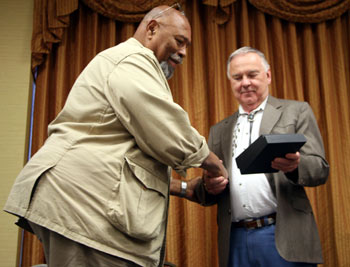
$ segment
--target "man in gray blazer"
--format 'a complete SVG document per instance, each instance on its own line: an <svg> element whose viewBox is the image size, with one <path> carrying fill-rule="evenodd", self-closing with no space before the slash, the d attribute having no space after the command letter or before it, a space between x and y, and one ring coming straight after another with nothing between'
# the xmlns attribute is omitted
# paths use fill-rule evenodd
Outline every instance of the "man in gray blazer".
<svg viewBox="0 0 350 267"><path fill-rule="evenodd" d="M322 253L320 241L312 209L303 186L313 187L326 183L329 171L329 166L325 159L323 143L314 115L309 105L305 102L279 99L269 96L268 87L271 82L271 74L270 67L262 53L254 48L244 47L235 51L229 58L227 66L227 73L233 93L240 105L237 112L215 125L211 128L208 143L210 148L223 162L229 173L229 181L223 177L212 177L211 173L206 173L197 191L197 197L203 205L218 204L218 229L219 261L221 267L232 266L238 267L253 266L315 266L322 261ZM242 153L248 146L262 134L303 134L308 140L299 152L286 154L284 158L276 158L271 162L271 166L279 171L274 173L242 175L236 164L236 157Z"/></svg>

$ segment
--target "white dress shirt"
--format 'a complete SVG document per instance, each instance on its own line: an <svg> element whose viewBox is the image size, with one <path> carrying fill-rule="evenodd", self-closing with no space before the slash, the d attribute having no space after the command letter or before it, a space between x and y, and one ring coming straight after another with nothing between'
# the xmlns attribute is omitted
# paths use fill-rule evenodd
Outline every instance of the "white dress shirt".
<svg viewBox="0 0 350 267"><path fill-rule="evenodd" d="M249 145L250 134L252 144L259 136L260 125L267 100L267 97L260 106L251 112L251 113L255 114L251 130L250 127L250 123L248 120L248 113L244 111L240 105L239 108L239 115L233 133L233 146L232 150L233 154L232 161L232 171L230 185L230 195L232 211L232 222L253 218L261 217L275 212L277 207L277 202L266 177L264 173L242 175L236 164L236 157L240 155Z"/></svg>

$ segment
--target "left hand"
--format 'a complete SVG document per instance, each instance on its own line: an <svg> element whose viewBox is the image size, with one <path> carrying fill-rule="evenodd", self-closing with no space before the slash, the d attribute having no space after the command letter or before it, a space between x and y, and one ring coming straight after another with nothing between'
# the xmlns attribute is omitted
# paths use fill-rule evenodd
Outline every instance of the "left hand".
<svg viewBox="0 0 350 267"><path fill-rule="evenodd" d="M195 188L199 185L197 184L201 183L202 179L201 177L196 177L189 180L187 180L187 187L186 194L185 198L188 200L192 201L196 201L195 194L194 195Z"/></svg>
<svg viewBox="0 0 350 267"><path fill-rule="evenodd" d="M215 175L212 175L210 172L204 171L203 176L203 182L205 190L210 194L215 195L217 195L224 191L228 183L228 179L223 177L224 176L215 177Z"/></svg>
<svg viewBox="0 0 350 267"><path fill-rule="evenodd" d="M202 179L202 177L196 177L186 181L187 185L186 193L185 198L191 201L196 201L195 193L194 192L196 187L201 183ZM182 180L173 178L171 181L170 186L170 194L176 196L180 196L181 188L181 181Z"/></svg>
<svg viewBox="0 0 350 267"><path fill-rule="evenodd" d="M285 158L275 158L272 162L271 167L278 170L285 172L285 173L294 171L298 166L300 162L300 153L298 152L294 153L289 153L285 155Z"/></svg>

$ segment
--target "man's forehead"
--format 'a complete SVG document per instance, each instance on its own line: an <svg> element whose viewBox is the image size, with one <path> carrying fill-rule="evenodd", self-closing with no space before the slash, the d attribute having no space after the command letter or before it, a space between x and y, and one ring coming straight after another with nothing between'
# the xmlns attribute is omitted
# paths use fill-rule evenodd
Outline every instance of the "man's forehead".
<svg viewBox="0 0 350 267"><path fill-rule="evenodd" d="M168 30L172 35L180 37L184 39L189 45L191 42L191 28L188 22L184 20L174 19L170 19L166 20L160 20L157 22L167 28L167 32Z"/></svg>
<svg viewBox="0 0 350 267"><path fill-rule="evenodd" d="M256 54L254 53L247 53L245 54L241 54L236 56L231 60L230 64L230 68L231 70L252 71L259 71L263 66L261 58Z"/></svg>
<svg viewBox="0 0 350 267"><path fill-rule="evenodd" d="M255 63L261 62L261 59L259 55L255 53L251 52L246 53L240 54L239 54L234 57L233 58L231 62L240 62Z"/></svg>

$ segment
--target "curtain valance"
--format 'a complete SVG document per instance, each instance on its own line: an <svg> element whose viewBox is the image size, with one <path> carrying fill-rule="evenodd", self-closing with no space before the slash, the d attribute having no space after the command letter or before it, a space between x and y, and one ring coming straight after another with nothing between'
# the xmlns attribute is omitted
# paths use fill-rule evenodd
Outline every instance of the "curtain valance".
<svg viewBox="0 0 350 267"><path fill-rule="evenodd" d="M202 4L214 7L215 9L213 16L214 21L218 24L223 24L229 20L230 12L230 5L237 1L235 0L202 0Z"/></svg>
<svg viewBox="0 0 350 267"><path fill-rule="evenodd" d="M57 43L61 41L64 29L69 26L70 16L71 13L78 9L79 0L38 0L34 0L33 25L32 41L31 45L32 53L32 60L31 65L33 70L44 61L45 54L48 54L51 50L53 43ZM146 0L131 0L127 1L123 0L80 0L80 2L86 5L96 12L109 18L126 22L137 22L141 20L145 14L155 6L164 5L171 5L176 1L172 0L154 0L150 1ZM186 0L178 0L177 2L183 5Z"/></svg>
<svg viewBox="0 0 350 267"><path fill-rule="evenodd" d="M182 5L186 0L154 0L150 1L144 0L131 0L127 1L123 0L80 0L83 2L89 7L96 12L102 15L112 19L121 21L126 22L139 22L143 18L146 13L154 7L161 5L168 5L170 6L176 2L180 3Z"/></svg>
<svg viewBox="0 0 350 267"><path fill-rule="evenodd" d="M78 0L34 0L33 21L33 28L31 46L32 53L31 62L32 70L44 61L44 55L50 52L53 44L61 41L64 29L69 26L69 15L78 8Z"/></svg>
<svg viewBox="0 0 350 267"><path fill-rule="evenodd" d="M291 22L310 23L317 23L336 18L343 14L345 12L350 9L350 0L326 0L328 1L320 0L248 0L254 7L263 12L277 17ZM214 19L217 24L222 24L228 21L230 13L230 5L237 0L202 0L203 4L215 7L215 14Z"/></svg>
<svg viewBox="0 0 350 267"><path fill-rule="evenodd" d="M278 0L280 1L272 0L249 0L249 2L262 12L284 19L291 22L310 23L319 23L327 20L336 18L340 16L350 8L350 0L329 0L325 1L323 0Z"/></svg>
<svg viewBox="0 0 350 267"><path fill-rule="evenodd" d="M78 9L79 0L38 0L34 0L33 26L32 43L32 70L43 62L45 54L49 53L53 44L61 41L64 28L69 26L70 14ZM329 0L325 1L321 0L247 0L260 11L294 22L313 23L320 22L338 17L350 8L350 0ZM138 22L152 8L159 5L171 5L176 1L172 0L154 0L150 1L142 0L80 0L83 3L99 14L117 20L125 22ZM231 6L237 0L202 0L202 4L213 7L214 17L215 23L222 24L229 20ZM187 0L178 0L178 2L183 5Z"/></svg>

